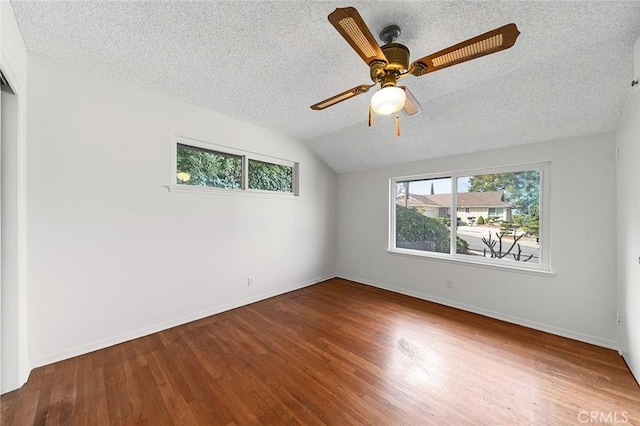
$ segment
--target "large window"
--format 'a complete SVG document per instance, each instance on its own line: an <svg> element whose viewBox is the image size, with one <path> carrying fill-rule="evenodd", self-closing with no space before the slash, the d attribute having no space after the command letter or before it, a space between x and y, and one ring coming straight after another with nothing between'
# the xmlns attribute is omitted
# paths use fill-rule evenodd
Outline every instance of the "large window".
<svg viewBox="0 0 640 426"><path fill-rule="evenodd" d="M392 179L391 218L389 251L512 268L549 271L548 216L548 185L549 163L467 172L461 172ZM450 213L456 212L455 219Z"/></svg>
<svg viewBox="0 0 640 426"><path fill-rule="evenodd" d="M236 190L246 192L258 192L297 195L297 185L298 163L275 158L184 138L174 138L172 146L174 157L174 170L172 174L172 183L169 187L170 190L191 190L196 191L216 189Z"/></svg>

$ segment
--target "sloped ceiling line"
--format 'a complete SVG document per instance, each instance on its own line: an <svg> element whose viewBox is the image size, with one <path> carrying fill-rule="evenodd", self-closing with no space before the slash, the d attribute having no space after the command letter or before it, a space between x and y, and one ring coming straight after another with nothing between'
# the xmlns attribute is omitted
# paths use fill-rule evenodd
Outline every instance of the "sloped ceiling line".
<svg viewBox="0 0 640 426"><path fill-rule="evenodd" d="M369 82L367 67L329 23L326 16L337 7L348 6L339 2L243 1L182 2L11 1L28 51L52 60L172 96L189 103L294 136L309 145L334 171L340 173L392 164L607 131L616 129L628 90L632 64L631 47L640 34L640 1L520 1L465 2L461 1L352 2L374 34L389 23L399 24L403 31L400 42L407 45L415 59L510 22L517 23L521 35L513 48L418 78L407 78L404 82L425 108L424 113L402 121L402 136L396 139L392 124L383 117L376 118L373 129L365 126L370 95L359 96L322 111L312 111L308 106L351 87Z"/></svg>

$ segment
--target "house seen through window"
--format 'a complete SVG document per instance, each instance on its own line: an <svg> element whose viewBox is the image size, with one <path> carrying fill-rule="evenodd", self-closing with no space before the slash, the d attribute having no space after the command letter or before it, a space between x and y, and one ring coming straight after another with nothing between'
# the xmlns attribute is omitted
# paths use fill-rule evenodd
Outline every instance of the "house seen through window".
<svg viewBox="0 0 640 426"><path fill-rule="evenodd" d="M543 258L541 242L542 216L543 173L547 164L528 169L508 171L495 170L490 173L455 173L445 176L429 176L407 179L397 178L391 180L395 190L393 198L391 241L390 250L425 255L432 253L438 256L448 255L456 259L538 269L547 261ZM456 211L455 218L450 214Z"/></svg>

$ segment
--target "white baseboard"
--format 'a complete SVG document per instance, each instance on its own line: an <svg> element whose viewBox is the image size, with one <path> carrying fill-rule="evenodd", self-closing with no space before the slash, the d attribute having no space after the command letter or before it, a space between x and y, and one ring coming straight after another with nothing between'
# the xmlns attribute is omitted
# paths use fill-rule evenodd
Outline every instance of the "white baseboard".
<svg viewBox="0 0 640 426"><path fill-rule="evenodd" d="M322 277L258 295L215 307L204 311L166 321L132 331L71 348L31 360L30 365L31 369L46 365L105 348L181 325L213 315L303 288L323 281L337 277L432 302L497 319L580 341L611 349L618 350L617 342L541 323L488 310L446 299L404 289L373 281L341 274L331 274Z"/></svg>
<svg viewBox="0 0 640 426"><path fill-rule="evenodd" d="M184 316L114 336L78 346L31 360L30 365L32 369L105 348L181 325L253 303L286 293L309 286L328 279L334 278L336 274L331 274L280 289L263 293L258 295L215 307L196 313Z"/></svg>
<svg viewBox="0 0 640 426"><path fill-rule="evenodd" d="M618 345L616 341L605 339L571 330L565 329L542 323L493 311L447 299L405 289L373 281L338 273L337 277L394 292L466 311L474 313L541 331L610 349L618 350Z"/></svg>
<svg viewBox="0 0 640 426"><path fill-rule="evenodd" d="M331 279L335 278L338 276L335 274L330 274L325 276L319 277L318 277L317 281L318 283L321 282Z"/></svg>

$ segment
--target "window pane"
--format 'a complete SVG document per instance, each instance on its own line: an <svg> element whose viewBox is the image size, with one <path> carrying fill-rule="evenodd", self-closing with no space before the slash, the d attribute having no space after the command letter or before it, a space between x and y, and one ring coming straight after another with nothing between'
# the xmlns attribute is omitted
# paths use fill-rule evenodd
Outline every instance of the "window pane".
<svg viewBox="0 0 640 426"><path fill-rule="evenodd" d="M242 157L240 156L223 153L185 145L177 144L177 167L176 180L178 184L222 188L241 189L242 175Z"/></svg>
<svg viewBox="0 0 640 426"><path fill-rule="evenodd" d="M457 225L458 252L472 256L499 259L510 262L540 263L539 227L540 171L536 170L468 176L457 178L458 199L456 204L465 210L458 210Z"/></svg>
<svg viewBox="0 0 640 426"><path fill-rule="evenodd" d="M248 172L249 176L249 189L253 189L292 193L293 191L293 167L285 165L269 163L250 159Z"/></svg>
<svg viewBox="0 0 640 426"><path fill-rule="evenodd" d="M449 253L451 234L450 228L451 212L451 178L432 179L397 182L396 187L396 247L400 248L443 253Z"/></svg>

